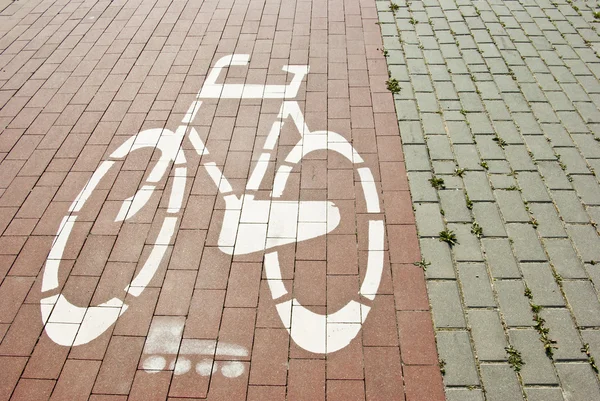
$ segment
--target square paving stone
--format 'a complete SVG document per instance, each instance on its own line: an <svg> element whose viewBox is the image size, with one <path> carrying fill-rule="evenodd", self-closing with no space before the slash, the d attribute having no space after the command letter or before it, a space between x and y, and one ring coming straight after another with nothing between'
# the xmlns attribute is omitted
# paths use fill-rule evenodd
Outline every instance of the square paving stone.
<svg viewBox="0 0 600 401"><path fill-rule="evenodd" d="M545 353L542 343L539 338L539 333L533 329L511 329L509 332L510 342L522 356L524 362L522 366L520 374L523 380L524 384L529 385L534 384L539 385L558 384L558 380L551 361Z"/></svg>
<svg viewBox="0 0 600 401"><path fill-rule="evenodd" d="M556 368L563 387L563 391L567 399L595 400L600 399L600 390L597 384L597 380L596 376L588 363L576 363L572 364L568 363L557 363Z"/></svg>
<svg viewBox="0 0 600 401"><path fill-rule="evenodd" d="M460 330L453 330L449 331L437 331L436 334L439 357L445 362L445 368L444 383L448 386L474 386L479 384L479 380L474 357L468 332Z"/></svg>
<svg viewBox="0 0 600 401"><path fill-rule="evenodd" d="M458 269L459 277L463 293L465 305L468 307L495 307L496 304L485 265L480 263L458 263Z"/></svg>
<svg viewBox="0 0 600 401"><path fill-rule="evenodd" d="M502 361L506 360L507 356L504 348L507 346L505 333L497 311L495 310L472 309L468 311L468 317L477 357L479 361Z"/></svg>
<svg viewBox="0 0 600 401"><path fill-rule="evenodd" d="M525 287L521 280L495 280L494 285L500 306L506 325L510 327L521 326L533 326L533 315L530 307L528 298L524 295Z"/></svg>
<svg viewBox="0 0 600 401"><path fill-rule="evenodd" d="M516 374L508 364L481 364L480 368L481 370L483 384L486 389L487 401L494 401L517 400L522 398L522 392Z"/></svg>
<svg viewBox="0 0 600 401"><path fill-rule="evenodd" d="M457 282L453 280L428 280L427 284L430 301L432 308L434 324L435 328L464 328L466 325L459 293Z"/></svg>
<svg viewBox="0 0 600 401"><path fill-rule="evenodd" d="M526 284L531 290L533 297L533 302L538 305L545 306L564 306L565 304L564 299L549 264L547 263L521 263L520 265Z"/></svg>
<svg viewBox="0 0 600 401"><path fill-rule="evenodd" d="M512 241L517 259L522 262L546 261L547 257L540 243L540 240L535 230L531 224L525 223L512 223L506 225L509 237Z"/></svg>
<svg viewBox="0 0 600 401"><path fill-rule="evenodd" d="M509 242L507 239L494 239L482 238L482 244L485 251L485 257L491 272L493 279L504 278L521 278L521 274L519 270Z"/></svg>

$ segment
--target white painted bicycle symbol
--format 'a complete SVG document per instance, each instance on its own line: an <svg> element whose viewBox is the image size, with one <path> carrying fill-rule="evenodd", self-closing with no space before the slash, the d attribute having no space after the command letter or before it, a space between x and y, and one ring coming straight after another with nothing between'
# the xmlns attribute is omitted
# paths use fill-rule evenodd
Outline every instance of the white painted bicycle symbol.
<svg viewBox="0 0 600 401"><path fill-rule="evenodd" d="M367 302L351 300L337 312L326 314L315 313L290 296L282 280L278 247L319 237L333 231L340 223L340 212L332 201L285 201L280 199L292 170L309 153L321 150L336 152L351 163L357 170L369 218L367 264L358 299L374 300L381 279L384 261L384 223L380 215L380 202L373 175L353 146L341 135L328 131L311 131L306 124L297 101L289 100L296 97L302 81L309 70L308 66L286 66L282 69L294 76L288 85L216 84L224 67L248 65L249 55L234 54L220 58L208 75L205 83L175 132L164 129L148 129L131 137L114 151L107 160L102 162L71 205L68 214L63 218L45 265L42 284L41 312L47 335L56 343L67 347L85 344L97 338L116 322L128 310L124 295L139 296L147 287L162 261L180 218L187 177L187 161L181 146L186 135L199 156L210 154L199 134L191 125L204 99L282 99L282 105L267 137L260 158L249 177L244 194L238 197L227 179L213 161L201 163L225 200L226 208L218 242L220 251L238 256L265 250L264 266L270 289L279 317L295 343L304 349L314 353L330 353L344 348L357 336L371 309ZM80 212L103 178L116 163L125 159L129 153L142 148L159 149L160 157L135 195L123 201L115 221L126 221L142 210L163 177L174 169L173 185L169 195L167 212L148 259L126 288L122 298L115 297L101 304L84 307L74 305L59 290L59 269L67 243ZM275 149L284 121L290 117L302 137L276 170L270 200L256 200L255 194L264 178L268 164L275 156Z"/></svg>

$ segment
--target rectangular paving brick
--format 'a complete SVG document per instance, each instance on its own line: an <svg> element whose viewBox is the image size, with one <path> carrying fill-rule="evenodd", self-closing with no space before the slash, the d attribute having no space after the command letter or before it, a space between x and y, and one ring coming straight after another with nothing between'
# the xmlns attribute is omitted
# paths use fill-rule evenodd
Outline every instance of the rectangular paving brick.
<svg viewBox="0 0 600 401"><path fill-rule="evenodd" d="M103 360L96 380L93 389L93 393L116 394L129 394L134 378L138 361L142 351L143 343L143 338L137 337L113 337L106 354Z"/></svg>
<svg viewBox="0 0 600 401"><path fill-rule="evenodd" d="M68 360L63 369L56 386L52 394L51 400L81 400L88 399L91 393L95 378L100 368L100 361Z"/></svg>
<svg viewBox="0 0 600 401"><path fill-rule="evenodd" d="M440 375L438 373L439 367L435 365L423 366L412 366L410 365L405 367L404 371L404 375L406 379L406 400L417 400L423 397L432 400L444 400L445 396L443 386Z"/></svg>
<svg viewBox="0 0 600 401"><path fill-rule="evenodd" d="M5 367L2 371L2 384L0 388L2 398L9 399L13 390L16 386L22 371L27 361L26 358L20 357L7 357L2 357L3 363Z"/></svg>
<svg viewBox="0 0 600 401"><path fill-rule="evenodd" d="M257 329L255 332L255 340L252 355L250 378L250 384L271 385L282 385L286 384L288 346L289 342L287 332L280 329Z"/></svg>
<svg viewBox="0 0 600 401"><path fill-rule="evenodd" d="M317 360L309 360L291 359L288 376L288 398L300 400L326 400L325 385L325 361Z"/></svg>
<svg viewBox="0 0 600 401"><path fill-rule="evenodd" d="M521 397L520 387L515 372L506 364L482 364L482 374L484 385L492 390L492 399L496 399L500 400L502 396Z"/></svg>
<svg viewBox="0 0 600 401"><path fill-rule="evenodd" d="M505 341L503 328L498 313L493 310L484 310L472 309L467 313L475 346L475 350L479 359L483 361L500 360L505 360L505 348L507 345Z"/></svg>
<svg viewBox="0 0 600 401"><path fill-rule="evenodd" d="M345 400L356 401L365 401L365 389L362 381L354 380L327 380L327 399L337 401Z"/></svg>
<svg viewBox="0 0 600 401"><path fill-rule="evenodd" d="M521 373L523 379L526 384L557 384L557 377L553 369L552 363L546 356L540 343L537 341L539 336L534 330L528 329L523 330L509 330L511 343L518 350L522 353L524 364Z"/></svg>
<svg viewBox="0 0 600 401"><path fill-rule="evenodd" d="M60 374L67 359L68 353L68 349L64 348L58 348L52 340L46 336L42 336L36 346L26 366L22 376L27 378L46 379L58 379Z"/></svg>
<svg viewBox="0 0 600 401"><path fill-rule="evenodd" d="M397 311L399 336L401 349L404 350L401 356L403 363L410 365L425 365L427 364L436 365L437 361L437 353L433 345L434 341L430 313L427 311ZM410 325L413 329L407 329Z"/></svg>
<svg viewBox="0 0 600 401"><path fill-rule="evenodd" d="M379 347L370 347L365 349L365 380L366 398L369 400L400 400L404 398L404 392L401 380L402 375L402 371L399 353L397 348ZM379 370L385 366L384 372Z"/></svg>
<svg viewBox="0 0 600 401"><path fill-rule="evenodd" d="M151 375L143 371L138 370L135 377L129 397L129 399L136 400L163 400L166 398L171 380L172 372L168 371L159 372Z"/></svg>
<svg viewBox="0 0 600 401"><path fill-rule="evenodd" d="M461 328L466 326L465 319L458 289L458 285L456 281L451 280L443 281L432 280L427 283L429 292L430 302L432 306L433 319L435 327L450 327Z"/></svg>
<svg viewBox="0 0 600 401"><path fill-rule="evenodd" d="M4 355L21 356L29 356L33 350L43 329L43 325L40 318L39 305L35 304L25 304L20 307L14 320L8 329L0 345L0 353Z"/></svg>
<svg viewBox="0 0 600 401"><path fill-rule="evenodd" d="M398 346L398 333L396 329L396 322L393 317L395 310L393 296L379 295L374 305L375 306L369 314L369 319L364 325L362 338L364 346Z"/></svg>
<svg viewBox="0 0 600 401"><path fill-rule="evenodd" d="M187 271L169 270L166 275L156 309L154 314L163 315L187 315L192 295L196 275L196 271Z"/></svg>
<svg viewBox="0 0 600 401"><path fill-rule="evenodd" d="M0 286L0 322L5 323L11 323L15 317L18 311L20 306L23 302L33 283L32 279L25 277L6 277Z"/></svg>
<svg viewBox="0 0 600 401"><path fill-rule="evenodd" d="M32 379L21 379L17 385L11 398L15 400L45 400L50 398L54 385L53 381Z"/></svg>

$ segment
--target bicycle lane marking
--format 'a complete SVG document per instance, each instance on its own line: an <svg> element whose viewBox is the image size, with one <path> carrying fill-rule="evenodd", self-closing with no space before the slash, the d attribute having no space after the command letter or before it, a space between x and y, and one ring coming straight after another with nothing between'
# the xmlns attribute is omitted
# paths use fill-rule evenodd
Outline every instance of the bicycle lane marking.
<svg viewBox="0 0 600 401"><path fill-rule="evenodd" d="M334 203L326 201L299 201L255 200L253 195L235 196L226 178L213 162L203 164L227 204L218 245L225 254L232 249L234 255L247 254L318 237L336 229L340 222L337 208ZM351 301L335 313L324 315L313 313L295 299L278 303L277 308L283 324L297 344L308 351L318 353L334 352L348 345L357 334L367 317L370 307L359 302ZM76 307L60 294L44 298L42 302L42 318L46 323L46 333L57 343L68 346L85 344L102 335L129 307L116 297L96 307L86 308ZM170 162L174 162L175 175L168 203L167 213L178 213L181 208L186 179L186 160L181 148L182 140L189 127L183 124L174 132L162 129L152 129L141 132L128 140L110 155L111 158L123 158L131 151L150 146L161 150L161 156L146 181L157 183L165 174ZM284 100L277 118L284 119L290 116L301 133L301 139L284 161L292 166L299 164L304 156L318 150L335 151L353 163L363 164L364 160L340 134L327 131L309 131L296 101ZM285 71L297 71L289 86L249 85L220 85L214 84L224 66L246 66L250 55L232 55L219 58L199 95L200 98L230 97L255 98L260 95L284 98L296 95L301 79L295 80L299 73L305 74L309 69L305 66L283 66ZM371 300L375 298L383 269L383 221L370 221L366 278L359 293ZM166 217L148 260L124 291L137 297L141 294L152 278L165 253L165 246L175 233L176 217ZM42 285L42 292L58 288L58 270L64 249L77 216L66 216L48 259ZM136 194L124 201L114 221L124 221L134 216L149 201L154 189L154 185L144 185ZM80 210L114 162L108 161L102 164L68 210L74 214ZM360 177L369 213L379 213L379 198L372 181L373 175L367 167L359 167ZM240 225L241 214L252 215L257 206L266 210L271 209L266 224ZM314 216L326 211L327 219L309 230L299 230L298 213L300 206L304 209L303 218L314 223ZM265 255L266 271L277 275L267 277L272 284L280 275L276 251ZM194 100L182 122L191 122L201 103ZM193 141L199 154L210 154L194 130ZM283 180L278 180L281 167L274 179L284 188L271 194L277 199L285 187L288 174L286 169ZM271 154L263 152L260 159L268 161ZM275 300L286 294L272 292ZM259 175L257 180L259 185L263 178ZM251 177L258 177L255 170ZM284 286L280 281L276 286Z"/></svg>
<svg viewBox="0 0 600 401"><path fill-rule="evenodd" d="M282 329L290 329L294 338L293 321L316 321L314 327L319 329L319 334L325 332L325 335L317 336L319 341L313 342L311 333L300 333L297 338L308 338L306 348L310 350L327 351L327 341L323 346L322 339L327 337L327 330L323 331L323 323L327 327L327 320L322 317L328 315L334 317L330 324L342 326L345 329L351 330L359 329L364 320L365 324L363 334L353 343L351 341L346 344L346 339L335 344L340 347L349 346L326 357L330 366L335 366L334 360L341 355L359 355L359 357L349 359L351 361L344 369L351 370L364 363L366 377L356 376L357 380L367 379L368 398L374 398L373 388L376 388L379 380L389 379L392 376L397 379L402 375L400 363L403 362L407 367L406 374L417 372L421 369L415 365L425 365L429 369L437 364L430 358L424 361L413 355L407 360L403 354L411 355L411 352L405 353L402 342L415 334L410 334L411 329L400 328L402 334L398 340L397 332L394 335L389 334L396 331L396 309L399 309L398 316L425 316L421 312L428 307L419 305L417 307L410 305L407 311L402 310L404 306L399 306L399 298L405 299L402 293L412 291L415 289L402 288L406 284L401 280L398 282L395 277L412 278L416 283L419 279L410 264L418 252L415 251L417 245L411 231L414 230L414 223L403 224L405 221L399 221L393 212L387 209L388 200L390 205L400 205L400 208L411 207L401 201L396 192L406 191L406 176L402 174L402 159L396 144L386 146L390 141L388 139L397 136L397 124L390 123L395 119L388 110L391 104L393 109L393 99L383 90L384 72L380 69L381 55L375 50L380 41L378 26L374 24L376 16L372 16L374 5L365 3L358 6L358 2L348 4L346 7L353 11L340 13L332 10L332 19L336 22L343 22L346 34L330 33L328 39L337 44L341 35L346 43L346 36L357 35L357 26L361 25L361 34L365 44L365 54L354 54L349 46L342 57L337 51L332 51L331 59L327 60L328 55L319 51L319 46L314 47L322 57L315 57L322 60L314 60L314 63L306 56L305 64L314 66L326 60L337 66L331 69L330 76L317 68L315 74L319 77L314 80L324 79L329 90L325 92L329 110L325 113L326 126L319 123L319 112L315 110L312 102L322 98L323 91L312 82L306 83L306 90L302 89L296 93L311 99L306 100L306 109L311 111L305 113L305 118L312 121L308 125L313 129L315 140L306 140L298 152L300 152L300 160L297 155L289 159L291 166L293 161L301 160L304 155L300 150L307 149L327 149L334 150L339 144L344 145L345 142L336 137L330 143L327 131L316 131L328 129L350 137L356 143L358 153L363 156L363 149L370 149L365 137L380 145L376 150L387 155L394 154L378 160L377 152L365 152L365 163L369 166L368 170L358 170L358 178L351 181L352 186L356 184L357 190L362 186L362 191L368 194L365 197L364 204L362 200L355 200L356 206L352 209L355 216L355 210L361 210L361 214L383 212L387 219L386 231L388 234L387 240L374 240L373 249L368 245L371 242L371 231L378 237L382 231L380 220L376 223L357 226L355 236L358 237L361 232L362 238L368 238L366 251L365 247L357 243L357 257L362 250L362 255L367 256L366 265L373 264L378 268L368 271L357 267L357 271L366 276L361 281L358 274L356 293L360 293L367 298L378 294L373 303L367 303L366 306L356 301L350 303L350 313L343 317L343 321L337 321L334 311L327 310L333 303L330 304L327 298L324 304L319 304L319 301L314 302L314 305L308 304L304 309L300 301L294 302L295 298L284 300L276 308L286 309L286 312L282 314L289 317L289 325L285 318L279 323ZM317 200L321 194L336 191L327 185L324 188L316 183L316 178L310 178L312 184L317 187L311 195L315 195L315 200L287 200L285 186L294 186L294 180L301 176L302 172L295 172L293 169L282 168L280 175L278 171L274 173L273 194L282 196L281 218L274 218L277 222L284 221L288 216L297 216L292 226L294 227L292 235L285 230L289 229L289 224L281 227L274 227L270 237L268 223L264 229L266 235L248 236L248 245L245 252L242 246L242 251L236 255L237 238L242 228L252 224L266 224L253 221L263 219L265 207L257 206L258 199L249 197L240 200L239 195L235 195L237 179L228 184L222 173L228 167L228 161L207 162L215 164L205 164L212 171L211 180L219 182L215 187L225 192L231 192L238 202L231 202L231 208L227 204L218 207L223 210L223 216L228 213L238 216L239 230L236 233L233 241L227 242L219 247L220 235L223 232L223 227L216 224L217 240L212 243L212 248L219 248L220 251L227 251L234 260L244 260L243 257L248 256L251 260L253 251L261 248L253 243L264 243L262 249L273 246L282 247L284 242L295 243L299 236L304 239L304 235L316 241L311 241L311 244L320 243L322 235L314 234L326 232L331 228L332 233L338 223L332 224L329 228L327 219L324 221L320 217L324 212L326 216L334 213L330 204L337 204L342 212L346 211L341 209L352 202L346 202L349 199ZM219 362L210 361L212 368L210 369L202 362L204 359L197 362L190 359L191 354L210 360L218 359L221 355L232 359L250 360L253 367L256 361L257 370L249 379L252 385L269 384L268 377L260 377L261 360L266 354L261 355L262 339L255 346L245 344L245 346L223 340L223 351L219 352L219 342L221 338L207 339L205 343L192 341L194 338L180 338L186 328L185 319L182 326L180 317L174 319L165 319L165 316L157 315L153 319L143 353L148 357L156 356L158 349L170 353L172 351L178 354L172 356L170 361L164 360L164 367L159 359L151 359L148 365L150 370L158 373L165 368L181 376L185 376L195 372L201 376L201 373L213 372L216 366L223 366ZM147 245L153 246L150 255L156 248L162 252L160 257L156 255L147 257L150 262L143 263L134 279L146 276L143 280L140 279L137 284L127 289L131 295L134 288L146 288L155 274L164 274L161 271L165 262L162 260L165 255L169 255L177 241L173 233L179 233L179 225L165 217L165 221L170 221L169 224L161 225L155 234L156 238ZM117 212L115 217L118 220L134 219L148 202L153 193L161 191L159 181L167 179L164 170L160 175L159 172L166 164L157 164L156 177L147 186L142 186L139 190L122 202L120 202L123 206ZM178 165L183 165L185 160L178 158L182 153L177 151L175 157L170 157L168 163L177 166L173 169L173 176L168 178L174 190L165 192L165 199L169 200L163 208L168 216L169 213L184 213L185 208L182 209L180 205L184 204L190 195L188 192L182 193L182 188L188 188L189 182L185 185L182 177L188 177L188 172ZM290 296L307 297L290 284L290 273L284 270L277 274L273 253L267 253L265 257L269 262L265 267L269 276L264 281L268 285L272 285L275 290L272 294L267 294L270 297L278 299L286 295L285 290ZM57 317L57 321L50 319L50 312L48 310L47 317L52 324L61 324L61 329L72 329L87 318L84 311L82 316L81 308L70 309L67 307L61 317ZM53 260L61 259L57 256L64 242L65 246L76 220L67 218L60 226L60 231L55 244L56 248L53 247L52 258L48 261L51 266ZM189 131L190 141L201 156L218 156L218 150L212 155L206 148L214 149L210 143L211 137L207 137L197 131ZM299 371L295 366L300 366L299 358L302 350L290 349L291 367L283 384L289 386L293 394ZM173 341L164 339L165 344L170 341L178 345L166 345L162 348L152 339L154 336L158 339L163 328L168 328L169 335L174 335ZM238 368L231 368L229 376L224 373L222 377L248 377L248 364L237 364ZM344 275L325 275L325 279L332 282L332 285L327 284L325 298L329 297L336 284L345 280ZM194 111L201 112L203 110L199 101L194 101L184 116L184 121L192 124ZM58 334L68 340L63 341L68 344L71 339L84 347L86 337L82 335L80 343L75 340L82 331L71 331L70 334ZM112 312L121 311L120 304L122 300L111 302L110 300L102 307ZM348 174L327 168L325 171L326 176L339 177L345 182ZM94 325L104 319L96 319L91 311L96 309L88 308L91 331L99 329ZM323 360L319 356L311 356L310 363L317 367L314 372L319 372ZM261 212L248 212L248 220L241 222L244 208L246 203L251 209L260 209ZM233 97L245 92L244 86L232 88L231 92L225 94ZM336 384L334 375L330 377L308 377L307 380L330 380L333 387ZM395 299L392 295L392 269L399 274L394 274L394 283L398 294ZM56 271L56 280L54 279L52 269L47 269L49 275L48 284L60 279ZM382 284L384 287L377 291L375 283L381 275L384 276ZM178 135L175 132L160 129L160 136ZM145 145L151 145L156 147L154 139L148 139L147 143L140 143L140 149ZM324 260L319 259L326 264L332 259L340 258L340 255L330 258L327 253ZM224 309L231 309L243 304L230 301L229 306ZM380 391L391 388L394 384L382 383ZM249 86L248 92L250 97L256 96L254 87ZM253 181L252 190L261 191L261 186ZM373 196L373 188L381 193L378 198L383 198L381 201ZM271 60L282 60L278 57L277 51L273 51ZM59 297L49 299L44 305L52 305ZM232 271L231 286L237 283L235 273ZM365 311L368 306L371 316L366 321L363 318L366 315ZM269 93L269 97L282 92L279 88ZM357 24L356 16L362 13L362 24ZM353 234L349 233L339 235L341 242L349 238L344 236ZM81 201L83 205L86 199L85 196L80 196L74 204ZM340 101L348 103L346 111L345 107L338 108ZM170 270L163 286L168 288ZM409 376L404 376L408 392ZM382 257L385 261L384 264L370 260L378 260ZM275 328L261 327L264 331L276 330ZM158 302L163 310L167 301ZM323 164L318 160L312 164L321 166ZM392 326L381 320L392 321L394 323ZM342 71L342 79L334 74ZM292 122L298 114L290 114ZM402 349L402 355L398 352L398 342ZM271 209L266 214L268 220L271 215ZM207 227L204 229L210 233L214 231ZM263 161L268 169L268 162L265 158ZM228 328L224 320L222 329ZM309 132L303 125L302 132ZM260 59L260 53L252 55ZM398 325L400 321L406 321L406 318L398 319ZM277 74L271 75L276 82ZM422 293L415 298L423 299ZM300 226L305 234L300 235ZM57 286L49 285L47 288L56 288ZM315 15L320 15L318 10L314 11ZM229 293L227 283L224 289ZM294 35L290 34L290 44ZM379 204L386 206L385 208L379 208ZM181 364L177 363L181 354ZM293 156L294 148L289 149ZM238 366L245 367L243 372ZM259 391L258 389L250 389L253 392ZM220 382L214 381L214 387ZM213 117L219 121L220 116ZM111 165L104 165L106 168L112 167ZM257 177L262 174L259 169ZM323 31L323 29L315 29L315 31ZM371 259L371 251L375 259ZM236 376L232 372L241 373ZM299 12L298 18L303 18ZM364 78L367 77L367 83L364 82ZM398 393L388 399L393 399ZM335 249L331 250L335 256ZM352 41L361 41L355 38ZM334 270L340 266L332 267ZM337 183L332 182L332 187ZM219 391L216 386L214 391ZM292 64L286 60L286 64ZM272 207L272 203L269 204L269 208ZM290 309L287 313L288 304ZM365 172L370 170L371 174ZM238 224L236 220L233 225ZM326 207L316 205L326 205ZM330 241L328 236L326 241ZM408 244L410 249L406 249ZM228 198L232 201L234 198Z"/></svg>

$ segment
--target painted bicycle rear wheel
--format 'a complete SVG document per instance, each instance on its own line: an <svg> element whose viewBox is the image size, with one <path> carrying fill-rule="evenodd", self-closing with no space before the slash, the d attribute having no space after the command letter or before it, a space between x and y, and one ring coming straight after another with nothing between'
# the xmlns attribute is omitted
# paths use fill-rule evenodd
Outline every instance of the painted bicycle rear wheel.
<svg viewBox="0 0 600 401"><path fill-rule="evenodd" d="M70 206L67 214L63 217L45 264L42 283L41 313L47 335L57 344L65 346L75 346L89 343L107 331L128 308L125 298L129 295L135 297L140 296L152 279L166 254L179 217L186 178L185 167L176 165L165 217L162 221L158 234L152 239L146 240L146 245L152 248L141 267L119 295L93 305L82 305L68 298L77 298L77 294L67 295L63 289L65 284L61 279L61 269L71 258L67 253L71 242L77 237L89 238L92 226L85 217L89 204L96 200L101 192L109 192L103 188L103 182L122 165L127 156L136 151L147 149L151 154L158 149L161 157L150 163L152 167L148 174L144 185L137 189L133 195L120 202L120 207L109 215L117 225L132 218L148 205L152 197L157 195L156 191L175 161L180 148L183 134L161 129L151 129L138 133L120 146L104 161L99 166Z"/></svg>

